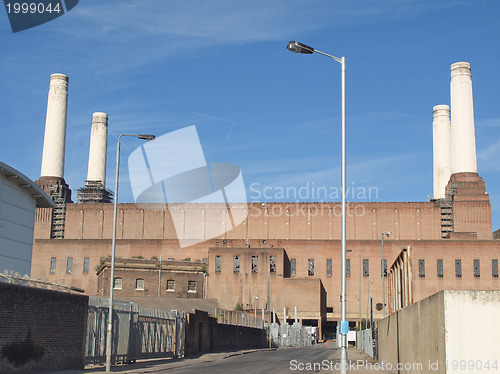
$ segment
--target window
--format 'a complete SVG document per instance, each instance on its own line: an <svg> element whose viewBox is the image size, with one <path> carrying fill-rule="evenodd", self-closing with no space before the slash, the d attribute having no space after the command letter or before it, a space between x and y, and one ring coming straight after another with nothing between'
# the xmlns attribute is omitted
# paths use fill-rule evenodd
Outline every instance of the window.
<svg viewBox="0 0 500 374"><path fill-rule="evenodd" d="M326 275L328 276L332 276L332 259L327 259L326 262Z"/></svg>
<svg viewBox="0 0 500 374"><path fill-rule="evenodd" d="M270 256L270 271L271 273L275 273L276 271L276 263L277 259L276 256Z"/></svg>
<svg viewBox="0 0 500 374"><path fill-rule="evenodd" d="M89 258L84 258L83 267L83 274L88 274L89 272Z"/></svg>
<svg viewBox="0 0 500 374"><path fill-rule="evenodd" d="M387 259L383 259L382 261L381 259L381 276L383 277L387 277Z"/></svg>
<svg viewBox="0 0 500 374"><path fill-rule="evenodd" d="M252 256L251 271L256 273L257 271L258 273L258 256Z"/></svg>
<svg viewBox="0 0 500 374"><path fill-rule="evenodd" d="M498 278L498 259L493 259L492 262L492 277Z"/></svg>
<svg viewBox="0 0 500 374"><path fill-rule="evenodd" d="M350 263L350 259L346 259L346 276L349 277L351 272L350 269L351 271Z"/></svg>
<svg viewBox="0 0 500 374"><path fill-rule="evenodd" d="M169 291L173 292L175 289L175 281L173 280L167 280L167 283L166 290Z"/></svg>
<svg viewBox="0 0 500 374"><path fill-rule="evenodd" d="M234 256L233 259L233 272L238 273L240 270L240 256Z"/></svg>
<svg viewBox="0 0 500 374"><path fill-rule="evenodd" d="M290 262L290 275L292 276L296 275L296 259L291 259Z"/></svg>
<svg viewBox="0 0 500 374"><path fill-rule="evenodd" d="M425 277L425 261L424 259L420 259L418 262L419 277Z"/></svg>
<svg viewBox="0 0 500 374"><path fill-rule="evenodd" d="M188 292L196 292L196 281L188 281Z"/></svg>
<svg viewBox="0 0 500 374"><path fill-rule="evenodd" d="M437 262L437 277L443 277L443 261L442 259L438 259Z"/></svg>
<svg viewBox="0 0 500 374"><path fill-rule="evenodd" d="M456 261L455 259L455 269L456 277L462 277L462 271L461 260L457 259Z"/></svg>
<svg viewBox="0 0 500 374"><path fill-rule="evenodd" d="M215 272L221 272L221 264L222 260L221 256L216 256L215 263Z"/></svg>
<svg viewBox="0 0 500 374"><path fill-rule="evenodd" d="M363 259L363 275L364 277L368 277L369 275L369 259Z"/></svg>
<svg viewBox="0 0 500 374"><path fill-rule="evenodd" d="M308 259L308 275L310 276L314 275L314 259Z"/></svg>
<svg viewBox="0 0 500 374"><path fill-rule="evenodd" d="M50 268L50 273L55 273L56 269L56 257L51 257Z"/></svg>
<svg viewBox="0 0 500 374"><path fill-rule="evenodd" d="M67 274L71 274L72 272L73 263L73 259L72 257L68 257L67 260L67 267L66 272Z"/></svg>
<svg viewBox="0 0 500 374"><path fill-rule="evenodd" d="M475 259L473 262L474 270L474 277L478 278L479 276L480 278L480 261L479 259Z"/></svg>
<svg viewBox="0 0 500 374"><path fill-rule="evenodd" d="M209 264L208 259L209 258L203 258L202 261L204 264L208 266L208 262Z"/></svg>
<svg viewBox="0 0 500 374"><path fill-rule="evenodd" d="M144 279L139 278L137 279L136 280L136 285L135 289L138 290L144 290Z"/></svg>
<svg viewBox="0 0 500 374"><path fill-rule="evenodd" d="M115 277L114 280L113 288L119 290L123 289L122 288L122 278L118 277Z"/></svg>

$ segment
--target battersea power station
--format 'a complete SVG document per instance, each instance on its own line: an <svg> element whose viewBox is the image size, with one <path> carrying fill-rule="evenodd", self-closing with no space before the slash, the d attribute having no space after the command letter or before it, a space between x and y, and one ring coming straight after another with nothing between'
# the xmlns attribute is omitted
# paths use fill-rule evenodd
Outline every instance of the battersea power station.
<svg viewBox="0 0 500 374"><path fill-rule="evenodd" d="M307 326L317 326L321 336L333 334L341 315L341 207L339 202L268 202L231 204L191 202L184 204L165 204L161 207L135 203L121 203L117 205L114 293L116 299L150 298L150 302L162 299L215 299L217 308L231 310L238 308L264 315L268 322L274 308L277 321L294 320L296 307L299 322ZM438 105L433 108L434 174L434 197L427 202L353 202L347 204L347 317L352 327L372 313L375 319L443 290L499 290L498 261L500 254L500 241L493 238L490 202L486 184L477 172L471 69L467 61L451 64L451 105ZM87 178L84 187L72 192L64 177L68 76L53 73L50 82L41 173L36 183L54 200L55 208L37 208L34 235L31 277L71 286L91 295L107 297L109 293L113 229L113 193L105 189L108 119L107 113L93 113Z"/></svg>

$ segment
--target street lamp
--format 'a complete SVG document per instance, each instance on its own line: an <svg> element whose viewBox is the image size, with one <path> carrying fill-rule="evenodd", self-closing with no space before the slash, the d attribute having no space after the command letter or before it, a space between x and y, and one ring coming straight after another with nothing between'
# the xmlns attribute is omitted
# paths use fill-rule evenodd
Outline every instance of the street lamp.
<svg viewBox="0 0 500 374"><path fill-rule="evenodd" d="M385 317L385 284L386 272L386 268L384 259L384 236L385 236L389 237L391 233L390 231L385 231L387 232L382 232L382 274L383 280L382 278L383 304L383 317Z"/></svg>
<svg viewBox="0 0 500 374"><path fill-rule="evenodd" d="M256 327L256 321L257 317L255 316L257 316L256 312L257 308L257 302L259 298L257 297L259 296L255 296L254 305L254 315L255 321L254 323Z"/></svg>
<svg viewBox="0 0 500 374"><path fill-rule="evenodd" d="M347 336L349 328L349 324L346 320L346 61L345 57L338 58L334 56L317 50L305 44L294 41L290 41L287 47L290 51L303 54L311 54L315 52L333 59L341 64L341 76L342 80L341 84L342 96L342 146L341 179L342 201L341 234L341 244L342 248L341 261L342 264L341 269L342 273L341 282L341 351L340 357L341 369L341 373L345 374L347 370Z"/></svg>
<svg viewBox="0 0 500 374"><path fill-rule="evenodd" d="M369 281L368 286L368 290L367 307L367 314L365 327L367 330L368 326L369 311L370 303L370 285L376 283L373 281ZM371 328L372 328L371 324L370 327Z"/></svg>
<svg viewBox="0 0 500 374"><path fill-rule="evenodd" d="M116 161L115 185L114 198L113 232L112 233L112 246L111 265L110 286L109 307L108 316L108 326L106 344L106 372L110 372L111 364L112 335L113 321L113 298L114 280L115 260L116 238L117 205L118 199L119 173L121 136L137 137L136 138L148 141L156 139L154 135L146 134L133 135L123 134L118 137Z"/></svg>

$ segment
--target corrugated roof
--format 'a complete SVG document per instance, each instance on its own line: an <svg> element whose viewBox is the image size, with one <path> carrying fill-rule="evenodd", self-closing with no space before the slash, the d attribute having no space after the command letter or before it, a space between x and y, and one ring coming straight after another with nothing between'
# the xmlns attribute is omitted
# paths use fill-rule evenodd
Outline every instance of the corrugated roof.
<svg viewBox="0 0 500 374"><path fill-rule="evenodd" d="M0 161L0 174L3 175L17 185L26 191L26 193L31 195L36 201L36 206L39 208L51 208L56 207L54 203L46 193L37 185L30 179L19 171Z"/></svg>

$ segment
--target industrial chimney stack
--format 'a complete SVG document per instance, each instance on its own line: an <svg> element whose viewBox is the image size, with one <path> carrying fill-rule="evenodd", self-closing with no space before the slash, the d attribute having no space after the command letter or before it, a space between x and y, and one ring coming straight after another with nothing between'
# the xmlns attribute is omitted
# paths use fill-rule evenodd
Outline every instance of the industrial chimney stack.
<svg viewBox="0 0 500 374"><path fill-rule="evenodd" d="M61 74L52 74L51 76L48 99L45 130L43 151L41 171L41 177L47 177L64 178L65 145L66 135L67 106L68 96L68 76Z"/></svg>
<svg viewBox="0 0 500 374"><path fill-rule="evenodd" d="M100 182L104 188L105 186L106 172L107 138L108 128L108 116L106 113L98 112L93 113L91 134L88 166L87 181Z"/></svg>
<svg viewBox="0 0 500 374"><path fill-rule="evenodd" d="M439 200L441 212L441 237L447 239L471 239L492 240L491 207L486 189L486 184L477 173L477 167L471 69L469 62L458 62L451 65L451 80L450 84L451 104L451 133L448 132L448 115L444 106L438 106L434 108L434 169L435 181L434 190L435 198ZM449 165L448 138L451 138L451 177L448 173ZM445 183L444 197L441 183ZM445 178L449 178L448 182L443 182Z"/></svg>
<svg viewBox="0 0 500 374"><path fill-rule="evenodd" d="M56 208L43 208L52 210L51 214L44 214L37 212L37 222L43 217L48 217L45 223L50 229L50 238L64 238L65 208L66 204L71 202L71 191L66 183L64 178L65 149L68 95L68 76L61 74L52 74L50 81L47 108L42 162L40 179L35 182L53 199L56 204Z"/></svg>
<svg viewBox="0 0 500 374"><path fill-rule="evenodd" d="M93 113L90 143L87 179L83 188L79 189L77 198L80 203L111 203L111 193L105 189L106 175L107 144L108 126L108 114L100 112Z"/></svg>
<svg viewBox="0 0 500 374"><path fill-rule="evenodd" d="M445 198L445 189L451 175L451 137L450 114L450 109L448 105L438 105L433 107L433 139L434 185L434 199L440 199Z"/></svg>
<svg viewBox="0 0 500 374"><path fill-rule="evenodd" d="M471 72L470 64L467 62L458 62L451 65L451 81L450 85L451 97L451 131L452 153L452 173L470 172L477 173L475 134Z"/></svg>

